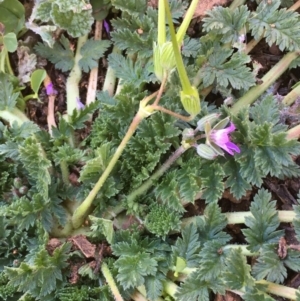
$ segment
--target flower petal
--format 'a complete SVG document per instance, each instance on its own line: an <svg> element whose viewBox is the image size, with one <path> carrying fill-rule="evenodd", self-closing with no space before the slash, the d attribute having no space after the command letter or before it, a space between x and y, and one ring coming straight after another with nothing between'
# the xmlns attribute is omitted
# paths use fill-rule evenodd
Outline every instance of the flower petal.
<svg viewBox="0 0 300 301"><path fill-rule="evenodd" d="M226 151L231 155L234 155L234 151L238 153L240 153L240 151L239 147L235 144L231 142L226 143L225 145L219 146L222 148Z"/></svg>

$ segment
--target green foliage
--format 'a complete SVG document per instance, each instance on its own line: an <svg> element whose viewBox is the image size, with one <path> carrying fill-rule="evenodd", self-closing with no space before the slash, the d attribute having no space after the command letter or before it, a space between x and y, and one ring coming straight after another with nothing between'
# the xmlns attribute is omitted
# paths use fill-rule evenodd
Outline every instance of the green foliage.
<svg viewBox="0 0 300 301"><path fill-rule="evenodd" d="M261 189L254 198L254 202L251 203L250 211L254 217L246 217L245 222L246 226L250 228L242 230L249 245L249 250L253 251L257 251L265 245L268 244L276 243L283 234L283 230L276 230L279 226L279 222L278 215L276 209L276 202L271 200L271 194L265 190Z"/></svg>
<svg viewBox="0 0 300 301"><path fill-rule="evenodd" d="M105 51L109 48L110 44L110 42L105 40L95 41L97 40L89 40L82 46L81 51L82 58L78 61L79 66L84 72L88 72L92 69L99 66L98 65L97 60L101 57L102 57Z"/></svg>
<svg viewBox="0 0 300 301"><path fill-rule="evenodd" d="M201 185L201 189L205 189L204 190L202 197L208 202L212 202L216 201L221 197L224 190L223 180L224 176L224 172L220 164L210 163L210 162L206 164L203 164L200 172L200 176L202 181Z"/></svg>
<svg viewBox="0 0 300 301"><path fill-rule="evenodd" d="M247 20L248 20L250 13L245 5L243 5L233 10L219 6L215 7L207 12L207 16L203 20L204 24L203 27L206 32L217 34L222 34L221 42L226 43L233 43L239 41L239 36L241 35L241 31L245 28Z"/></svg>
<svg viewBox="0 0 300 301"><path fill-rule="evenodd" d="M14 92L14 88L10 78L9 75L0 72L0 110L9 110L13 109L16 105L18 96L19 96L19 92Z"/></svg>
<svg viewBox="0 0 300 301"><path fill-rule="evenodd" d="M162 283L166 278L166 274L169 267L170 249L167 243L160 240L148 237L144 238L140 236L141 235L134 230L132 234L128 231L119 231L115 238L115 242L112 245L113 254L118 257L114 265L118 272L117 276L117 280L124 289L134 288L144 284L147 292L147 298L154 301L159 297L162 291Z"/></svg>
<svg viewBox="0 0 300 301"><path fill-rule="evenodd" d="M47 300L51 295L56 290L60 287L64 280L62 270L68 266L67 260L71 245L65 244L54 250L52 257L44 250L37 251L34 255L31 262L22 262L19 267L5 267L5 273L9 279L8 285L15 287L20 291L25 293L26 292L39 300Z"/></svg>
<svg viewBox="0 0 300 301"><path fill-rule="evenodd" d="M299 153L299 143L295 140L287 140L285 131L287 126L280 124L278 102L271 96L267 96L253 106L250 110L247 109L241 110L237 116L232 116L232 120L238 130L232 135L237 143L241 145L241 153L237 155L232 159L228 160L224 168L227 178L226 187L230 187L230 190L236 198L240 198L253 185L260 187L262 184L262 179L269 174L281 178L299 176L299 168L291 157Z"/></svg>
<svg viewBox="0 0 300 301"><path fill-rule="evenodd" d="M255 278L259 280L266 278L267 281L278 283L283 283L287 276L287 271L286 266L298 273L300 269L299 252L289 249L286 256L284 258L280 258L277 252L277 245L267 245L262 248L261 253L257 261L253 267L252 272Z"/></svg>
<svg viewBox="0 0 300 301"><path fill-rule="evenodd" d="M117 77L120 78L122 83L131 84L137 88L141 86L141 84L150 82L154 81L154 77L151 68L153 68L151 61L146 64L144 64L141 60L134 63L130 58L126 58L119 54L113 53L109 55L109 63L110 67L114 69Z"/></svg>
<svg viewBox="0 0 300 301"><path fill-rule="evenodd" d="M225 294L225 290L223 286L223 284L219 279L215 279L213 282L203 280L198 278L197 276L197 272L191 273L185 282L176 293L176 300L183 301L209 301L210 299L210 290L211 290L215 293Z"/></svg>
<svg viewBox="0 0 300 301"><path fill-rule="evenodd" d="M226 254L222 250L223 245L224 247L224 243L217 240L212 240L214 241L209 241L205 243L199 254L200 260L199 258L198 266L199 268L197 272L197 277L206 281L213 281L219 277L225 269L226 258L227 260Z"/></svg>
<svg viewBox="0 0 300 301"><path fill-rule="evenodd" d="M227 226L227 220L225 216L221 214L221 210L219 206L215 202L207 205L204 212L203 216L197 218L196 221L198 229L198 232L200 236L200 241L204 243L204 242L216 240L225 244L230 238L230 236L222 230Z"/></svg>
<svg viewBox="0 0 300 301"><path fill-rule="evenodd" d="M70 48L69 40L63 35L62 35L59 41L55 42L55 44L51 47L39 42L34 48L35 51L41 56L47 59L52 63L54 64L57 69L59 69L64 72L68 71L72 69L74 64L74 57L73 52Z"/></svg>
<svg viewBox="0 0 300 301"><path fill-rule="evenodd" d="M175 245L172 248L174 258L180 257L184 259L186 263L187 267L194 267L196 264L198 260L198 253L200 249L199 240L199 235L197 231L197 227L193 224L191 224L183 229L181 235L182 233L182 238L179 237L176 241Z"/></svg>
<svg viewBox="0 0 300 301"><path fill-rule="evenodd" d="M223 276L225 281L225 285L232 290L238 290L248 286L253 286L253 280L251 276L250 277L250 272L251 268L247 263L246 257L242 254L241 249L233 249L230 253L226 259L226 270Z"/></svg>
<svg viewBox="0 0 300 301"><path fill-rule="evenodd" d="M19 146L19 155L20 161L27 172L28 172L29 180L35 181L36 189L44 199L48 199L48 186L51 181L50 174L48 169L51 165L51 163L45 156L44 151L41 146L41 144L37 142L35 138L27 138L23 146Z"/></svg>
<svg viewBox="0 0 300 301"><path fill-rule="evenodd" d="M146 228L152 233L163 238L165 238L167 234L171 231L178 231L180 228L180 221L181 215L176 212L170 211L168 207L156 203L152 205L149 207L150 211L147 215L146 217L145 224Z"/></svg>
<svg viewBox="0 0 300 301"><path fill-rule="evenodd" d="M107 241L111 244L113 241L114 231L113 226L113 222L110 220L95 217L90 215L89 217L92 222L90 236L95 237L97 237L99 240L100 235L104 235Z"/></svg>
<svg viewBox="0 0 300 301"><path fill-rule="evenodd" d="M282 51L286 49L292 51L299 50L300 46L300 33L299 35L300 26L298 20L299 15L295 12L284 9L277 10L281 4L281 0L277 0L270 3L261 2L258 7L256 11L252 16L249 21L249 25L253 35L256 40L263 36L266 38L266 41L270 46L275 43Z"/></svg>
<svg viewBox="0 0 300 301"><path fill-rule="evenodd" d="M220 87L227 88L231 87L235 89L248 89L255 84L255 78L250 69L246 66L250 61L250 57L246 54L235 52L231 49L222 48L218 42L213 43L202 38L200 40L202 43L200 50L200 55L205 56L205 63L202 62L201 71L204 88L216 82Z"/></svg>
<svg viewBox="0 0 300 301"><path fill-rule="evenodd" d="M47 22L50 21L56 26L61 29L67 30L68 34L76 38L84 35L88 33L94 20L92 16L92 10L88 8L84 1L77 0L73 0L72 2L64 0L55 0L50 2L37 2L31 18Z"/></svg>
<svg viewBox="0 0 300 301"><path fill-rule="evenodd" d="M93 301L98 301L100 297L102 301L112 301L113 299L109 290L108 286L95 287L91 287L86 285L81 285L83 286L67 286L62 288L57 291L55 296L58 300L59 301L88 301L86 300Z"/></svg>

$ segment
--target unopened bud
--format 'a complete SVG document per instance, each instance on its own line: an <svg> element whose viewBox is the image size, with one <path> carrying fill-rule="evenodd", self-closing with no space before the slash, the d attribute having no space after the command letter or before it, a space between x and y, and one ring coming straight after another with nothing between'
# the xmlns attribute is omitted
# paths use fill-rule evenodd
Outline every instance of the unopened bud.
<svg viewBox="0 0 300 301"><path fill-rule="evenodd" d="M21 179L19 178L15 178L13 182L13 185L14 187L19 189L23 184Z"/></svg>
<svg viewBox="0 0 300 301"><path fill-rule="evenodd" d="M169 73L175 68L176 64L175 57L172 44L171 42L166 42L165 44L159 45L155 43L154 44L153 50L154 68L154 72L157 78L161 81L162 81L165 75Z"/></svg>
<svg viewBox="0 0 300 301"><path fill-rule="evenodd" d="M205 127L205 125L208 121L209 124L212 124L219 118L220 114L216 113L211 114L207 115L200 119L197 123L197 127L196 129L200 131L204 131Z"/></svg>
<svg viewBox="0 0 300 301"><path fill-rule="evenodd" d="M182 135L182 140L186 140L189 139L194 138L195 132L194 130L190 128L187 128L183 130Z"/></svg>
<svg viewBox="0 0 300 301"><path fill-rule="evenodd" d="M28 187L27 186L23 186L19 188L19 192L22 196L23 195L27 194L28 190Z"/></svg>
<svg viewBox="0 0 300 301"><path fill-rule="evenodd" d="M180 97L182 104L184 108L190 115L195 116L200 112L200 100L198 92L196 88L192 86L188 94L183 91L180 92Z"/></svg>
<svg viewBox="0 0 300 301"><path fill-rule="evenodd" d="M211 147L206 144L201 144L197 146L197 151L198 155L205 159L210 160L212 160L216 158L218 154L216 153L215 152Z"/></svg>

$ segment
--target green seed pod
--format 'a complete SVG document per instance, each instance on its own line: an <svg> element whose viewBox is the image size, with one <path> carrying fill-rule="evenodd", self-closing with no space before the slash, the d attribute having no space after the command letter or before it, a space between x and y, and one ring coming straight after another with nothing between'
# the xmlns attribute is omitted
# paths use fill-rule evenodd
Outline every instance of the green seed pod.
<svg viewBox="0 0 300 301"><path fill-rule="evenodd" d="M170 73L175 67L176 65L175 57L172 44L171 42L166 42L165 44L159 45L155 43L154 44L153 50L154 70L155 74L160 81L162 81L165 75Z"/></svg>
<svg viewBox="0 0 300 301"><path fill-rule="evenodd" d="M18 189L23 185L22 180L19 178L15 178L13 181L13 186Z"/></svg>
<svg viewBox="0 0 300 301"><path fill-rule="evenodd" d="M22 196L23 195L27 194L28 190L28 187L27 186L23 186L19 188L19 192Z"/></svg>
<svg viewBox="0 0 300 301"><path fill-rule="evenodd" d="M219 113L215 113L207 115L200 119L197 123L197 130L202 131L204 131L205 127L206 122L207 123L212 124L217 120L218 120L218 119L220 115Z"/></svg>
<svg viewBox="0 0 300 301"><path fill-rule="evenodd" d="M201 144L197 146L197 152L199 156L208 160L212 160L216 158L218 155L211 147L206 144Z"/></svg>
<svg viewBox="0 0 300 301"><path fill-rule="evenodd" d="M200 111L201 110L200 105L200 98L198 92L196 88L192 86L188 94L183 91L180 92L180 96L182 104L185 110L192 116L196 116Z"/></svg>

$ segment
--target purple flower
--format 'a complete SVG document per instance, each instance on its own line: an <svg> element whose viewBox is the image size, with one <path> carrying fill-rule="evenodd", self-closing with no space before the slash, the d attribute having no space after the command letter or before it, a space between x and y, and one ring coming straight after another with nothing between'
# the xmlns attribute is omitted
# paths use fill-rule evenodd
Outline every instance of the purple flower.
<svg viewBox="0 0 300 301"><path fill-rule="evenodd" d="M49 97L51 95L56 95L58 93L53 87L53 85L51 81L46 87L46 93Z"/></svg>
<svg viewBox="0 0 300 301"><path fill-rule="evenodd" d="M83 103L82 103L78 97L76 97L76 107L78 111L83 109L85 107Z"/></svg>
<svg viewBox="0 0 300 301"><path fill-rule="evenodd" d="M107 34L109 35L110 31L110 27L108 22L105 20L103 21L103 25L105 29Z"/></svg>
<svg viewBox="0 0 300 301"><path fill-rule="evenodd" d="M212 129L209 135L210 137L210 141L214 143L218 146L223 149L231 155L234 155L234 152L240 153L240 150L238 146L232 142L230 140L229 134L235 130L236 128L232 122L231 122L229 127L223 129L215 130L217 129Z"/></svg>

